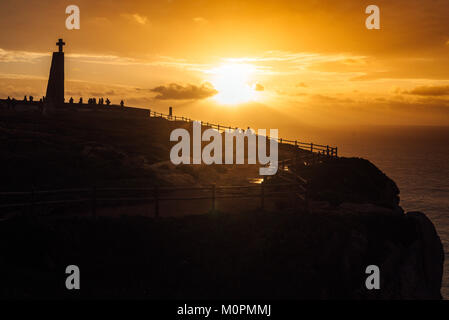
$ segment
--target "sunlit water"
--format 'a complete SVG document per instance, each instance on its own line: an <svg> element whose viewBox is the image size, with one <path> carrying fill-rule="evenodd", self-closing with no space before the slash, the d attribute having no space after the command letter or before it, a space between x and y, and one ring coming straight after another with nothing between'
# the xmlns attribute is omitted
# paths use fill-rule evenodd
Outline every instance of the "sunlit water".
<svg viewBox="0 0 449 320"><path fill-rule="evenodd" d="M449 128L422 128L416 128L394 129L394 128L357 131L337 137L329 138L339 146L340 155L347 156L357 156L369 159L391 178L396 182L400 190L401 205L405 211L422 211L432 220L444 245L445 253L445 266L442 293L445 299L449 299Z"/></svg>

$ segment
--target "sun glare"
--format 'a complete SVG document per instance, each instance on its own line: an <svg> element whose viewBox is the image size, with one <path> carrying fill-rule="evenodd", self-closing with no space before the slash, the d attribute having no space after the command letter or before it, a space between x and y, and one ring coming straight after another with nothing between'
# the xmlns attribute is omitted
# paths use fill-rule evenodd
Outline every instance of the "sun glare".
<svg viewBox="0 0 449 320"><path fill-rule="evenodd" d="M255 66L248 64L231 63L227 64L224 64L216 68L211 69L208 73L212 74L211 82L218 92L214 97L216 101L222 104L234 105L254 100L257 98L257 92L251 82L251 77L255 71Z"/></svg>

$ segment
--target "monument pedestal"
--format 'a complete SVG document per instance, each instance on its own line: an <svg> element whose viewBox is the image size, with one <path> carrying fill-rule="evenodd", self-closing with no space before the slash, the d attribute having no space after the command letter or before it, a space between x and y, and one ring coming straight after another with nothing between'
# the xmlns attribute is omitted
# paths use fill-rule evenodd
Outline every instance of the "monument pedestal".
<svg viewBox="0 0 449 320"><path fill-rule="evenodd" d="M56 43L59 47L59 52L53 52L52 60L46 94L46 103L53 106L64 105L64 53L62 50L62 46L66 44L60 38L58 43Z"/></svg>

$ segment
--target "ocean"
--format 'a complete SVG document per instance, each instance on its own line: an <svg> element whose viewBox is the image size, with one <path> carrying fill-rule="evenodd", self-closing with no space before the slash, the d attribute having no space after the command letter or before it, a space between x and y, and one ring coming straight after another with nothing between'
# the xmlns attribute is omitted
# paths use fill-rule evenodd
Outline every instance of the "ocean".
<svg viewBox="0 0 449 320"><path fill-rule="evenodd" d="M339 156L353 156L365 158L369 160L396 182L400 190L400 204L406 211L422 211L431 219L435 226L443 244L445 252L445 266L442 290L443 297L449 300L449 127L373 127L357 130L349 130L342 134L329 135L328 139L339 147Z"/></svg>

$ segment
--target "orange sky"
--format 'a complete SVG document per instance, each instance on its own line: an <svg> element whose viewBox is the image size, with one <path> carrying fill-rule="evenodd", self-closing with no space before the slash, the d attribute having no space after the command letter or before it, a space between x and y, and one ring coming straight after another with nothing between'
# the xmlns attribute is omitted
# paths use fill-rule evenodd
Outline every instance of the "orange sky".
<svg viewBox="0 0 449 320"><path fill-rule="evenodd" d="M449 125L449 1L376 1L208 1L204 0L172 1L111 1L1 0L0 8L0 96L44 95L50 62L50 52L56 50L55 41L62 36L66 42L66 97L108 97L116 103L123 98L128 105L143 107L165 112L170 105L174 106L175 113L209 121L221 120L233 125L261 127L293 128L302 126L325 127L377 124ZM65 27L65 6L77 4L81 11L81 29L69 31ZM366 30L365 25L365 8L372 3L380 7L381 30Z"/></svg>

